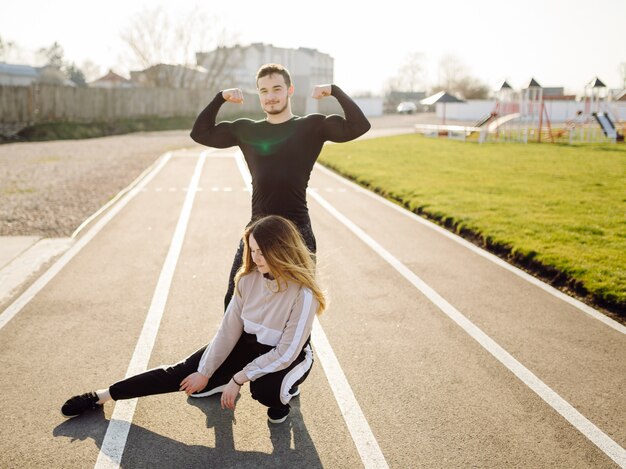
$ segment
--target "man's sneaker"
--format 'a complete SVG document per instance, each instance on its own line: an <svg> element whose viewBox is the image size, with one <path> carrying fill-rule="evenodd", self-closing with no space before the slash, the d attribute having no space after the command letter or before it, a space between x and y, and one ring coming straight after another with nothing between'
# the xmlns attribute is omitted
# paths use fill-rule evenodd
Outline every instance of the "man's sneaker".
<svg viewBox="0 0 626 469"><path fill-rule="evenodd" d="M75 396L66 401L61 410L62 415L67 418L76 417L89 410L94 410L102 407L102 405L97 403L99 399L95 392L91 392Z"/></svg>
<svg viewBox="0 0 626 469"><path fill-rule="evenodd" d="M291 396L292 397L298 396L300 394L300 390L298 385L294 386L290 389L289 393Z"/></svg>
<svg viewBox="0 0 626 469"><path fill-rule="evenodd" d="M226 387L226 385L222 385L211 389L207 391L203 391L198 393L194 393L190 395L190 397L197 398L207 397L215 394L223 392L223 391Z"/></svg>
<svg viewBox="0 0 626 469"><path fill-rule="evenodd" d="M290 410L290 406L283 406L285 407L272 408L268 408L267 414L269 422L274 424L278 424L284 422L289 414Z"/></svg>

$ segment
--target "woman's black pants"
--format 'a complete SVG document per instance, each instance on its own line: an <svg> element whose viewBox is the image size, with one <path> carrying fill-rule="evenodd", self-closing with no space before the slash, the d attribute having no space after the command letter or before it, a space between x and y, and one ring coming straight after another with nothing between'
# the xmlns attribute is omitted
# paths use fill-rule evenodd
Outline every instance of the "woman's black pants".
<svg viewBox="0 0 626 469"><path fill-rule="evenodd" d="M202 356L206 347L205 346L177 364L153 369L117 382L109 387L109 391L113 400L130 399L145 396L179 391L181 383L185 377L197 371ZM288 368L279 371L267 374L250 382L250 390L253 398L268 407L278 408L287 406L291 397L290 390L304 381L310 371L313 361L312 351L308 341L297 358ZM197 393L199 394L224 385L238 372L257 357L269 351L272 347L256 342L256 336L244 332L232 351L223 363L210 378L207 387Z"/></svg>

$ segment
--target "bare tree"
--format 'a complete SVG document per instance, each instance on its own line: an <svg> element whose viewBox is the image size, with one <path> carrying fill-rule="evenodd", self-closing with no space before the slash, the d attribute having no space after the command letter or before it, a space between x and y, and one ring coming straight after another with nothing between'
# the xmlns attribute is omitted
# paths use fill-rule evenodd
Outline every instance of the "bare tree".
<svg viewBox="0 0 626 469"><path fill-rule="evenodd" d="M461 80L461 78L467 75L467 69L463 62L456 56L452 54L447 54L440 59L438 71L439 74L438 81L439 86L443 86L447 90L452 90L455 86L457 82Z"/></svg>
<svg viewBox="0 0 626 469"><path fill-rule="evenodd" d="M385 87L387 93L397 91L408 92L423 91L426 87L426 78L425 69L423 65L424 55L419 52L412 52L407 55L404 61L398 70L397 74L387 80Z"/></svg>
<svg viewBox="0 0 626 469"><path fill-rule="evenodd" d="M421 91L426 87L425 78L425 70L423 65L424 57L423 53L417 52L413 52L408 54L403 65L399 68L398 77L405 91Z"/></svg>
<svg viewBox="0 0 626 469"><path fill-rule="evenodd" d="M101 77L102 74L100 66L96 64L90 60L84 60L81 65L80 68L82 71L87 82L91 82Z"/></svg>
<svg viewBox="0 0 626 469"><path fill-rule="evenodd" d="M16 46L14 42L10 41L4 41L0 35L0 60L4 61L8 61L12 51L14 50Z"/></svg>
<svg viewBox="0 0 626 469"><path fill-rule="evenodd" d="M128 45L130 52L129 62L132 68L138 67L144 70L143 77L147 84L154 86L177 87L214 87L225 71L229 61L227 50L219 47L235 40L228 37L225 31L217 27L218 21L209 18L207 14L196 7L178 20L171 20L174 16L165 11L162 6L144 8L145 9L135 16L128 28L122 34L122 39ZM197 66L196 52L213 48L224 51L211 65L211 69L203 69Z"/></svg>
<svg viewBox="0 0 626 469"><path fill-rule="evenodd" d="M30 63L38 65L42 65L47 64L48 58L41 54L41 50L36 51L22 47L19 43L0 38L0 61L19 63Z"/></svg>
<svg viewBox="0 0 626 469"><path fill-rule="evenodd" d="M488 85L473 77L469 76L464 76L455 82L452 91L465 99L484 99L488 98L490 89Z"/></svg>
<svg viewBox="0 0 626 469"><path fill-rule="evenodd" d="M476 78L471 76L468 69L461 59L451 54L443 56L439 63L439 83L434 87L433 91L440 91L444 90L465 99L484 99L488 97L489 91L489 86Z"/></svg>
<svg viewBox="0 0 626 469"><path fill-rule="evenodd" d="M58 42L54 42L51 47L45 48L40 48L37 53L41 58L45 60L45 65L55 67L61 69L64 65L64 51L62 47Z"/></svg>

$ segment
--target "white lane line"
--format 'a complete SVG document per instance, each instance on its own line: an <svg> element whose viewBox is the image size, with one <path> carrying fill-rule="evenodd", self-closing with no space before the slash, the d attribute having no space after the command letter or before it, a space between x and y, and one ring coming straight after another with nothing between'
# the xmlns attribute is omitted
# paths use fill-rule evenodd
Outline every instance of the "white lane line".
<svg viewBox="0 0 626 469"><path fill-rule="evenodd" d="M314 166L326 174L334 178L351 187L358 192L362 193L379 202L416 221L429 228L434 230L475 253L505 269L541 289L596 319L619 332L626 335L626 326L621 324L582 302L565 294L557 289L536 278L522 270L506 262L500 258L489 252L484 250L461 237L412 212L357 184L335 173L329 169L318 163Z"/></svg>
<svg viewBox="0 0 626 469"><path fill-rule="evenodd" d="M316 316L313 323L313 329L311 339L317 355L339 407L365 468L380 469L389 467L361 408L335 354L319 321Z"/></svg>
<svg viewBox="0 0 626 469"><path fill-rule="evenodd" d="M429 286L414 273L355 224L317 193L312 191L308 193L324 208L394 268L432 302L436 306L531 389L609 457L620 466L626 467L626 450L609 437L529 370L525 367Z"/></svg>
<svg viewBox="0 0 626 469"><path fill-rule="evenodd" d="M83 247L97 235L114 216L118 213L149 183L171 158L171 151L159 157L157 164L152 168L151 172L144 174L142 180L138 181L137 185L122 197L117 204L112 207L103 217L62 256L0 315L0 330L31 301L63 268L74 256L80 252Z"/></svg>
<svg viewBox="0 0 626 469"><path fill-rule="evenodd" d="M197 158L199 153L198 151L176 151L172 158ZM231 159L235 156L232 154L211 154L206 156L209 158L214 159L221 158Z"/></svg>
<svg viewBox="0 0 626 469"><path fill-rule="evenodd" d="M388 465L367 421L338 361L317 317L315 317L313 325L313 331L311 339L319 360L327 377L328 381L361 459L366 469L386 469ZM242 154L239 150L236 154L236 161L243 180L250 191L252 190L251 177Z"/></svg>
<svg viewBox="0 0 626 469"><path fill-rule="evenodd" d="M200 155L186 195L179 219L164 264L138 341L125 376L130 377L146 370L158 331L168 297L176 266L182 247L195 196L204 163L210 149ZM137 399L117 401L94 468L119 468L131 423L134 415Z"/></svg>

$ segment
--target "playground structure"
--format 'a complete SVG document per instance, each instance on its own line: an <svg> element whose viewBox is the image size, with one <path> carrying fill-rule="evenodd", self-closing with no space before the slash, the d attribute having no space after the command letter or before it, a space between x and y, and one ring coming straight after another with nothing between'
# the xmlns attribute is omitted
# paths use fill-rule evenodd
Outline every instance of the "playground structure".
<svg viewBox="0 0 626 469"><path fill-rule="evenodd" d="M511 86L505 80L497 94L496 103L491 114L492 118L488 125L481 132L479 140L482 144L488 140L503 141L514 141L526 143L530 141L546 141L555 142L550 119L544 102L543 89L533 77L527 87L521 90L517 99Z"/></svg>
<svg viewBox="0 0 626 469"><path fill-rule="evenodd" d="M563 122L553 123L550 117L543 88L533 77L526 87L516 93L505 80L497 92L495 104L491 112L480 119L473 126L443 125L417 125L415 130L430 136L445 136L464 140L471 139L477 135L480 143L491 141L505 142L510 141L518 142L585 143L616 142L624 142L624 126L619 124L618 114L612 106L611 96L606 86L598 77L585 86L584 97L579 101L571 101L577 109L574 116L569 117Z"/></svg>
<svg viewBox="0 0 626 469"><path fill-rule="evenodd" d="M541 86L533 77L526 88L522 89L517 98L509 84L505 81L497 94L496 103L487 127L482 130L479 139L480 143L490 140L496 141L539 142L591 143L624 141L623 131L617 128L617 114L611 109L611 96L603 82L597 77L585 86L585 95L579 103L580 107L575 116L566 120L559 126L552 124Z"/></svg>
<svg viewBox="0 0 626 469"><path fill-rule="evenodd" d="M595 139L594 131L598 133L598 128L587 124L593 124L594 119L606 137L614 141L624 141L624 134L617 129L615 123L618 121L616 113L611 109L611 96L606 87L599 78L597 78L586 85L585 89L584 112L581 117L585 125L579 126L581 131L580 141L591 141Z"/></svg>

